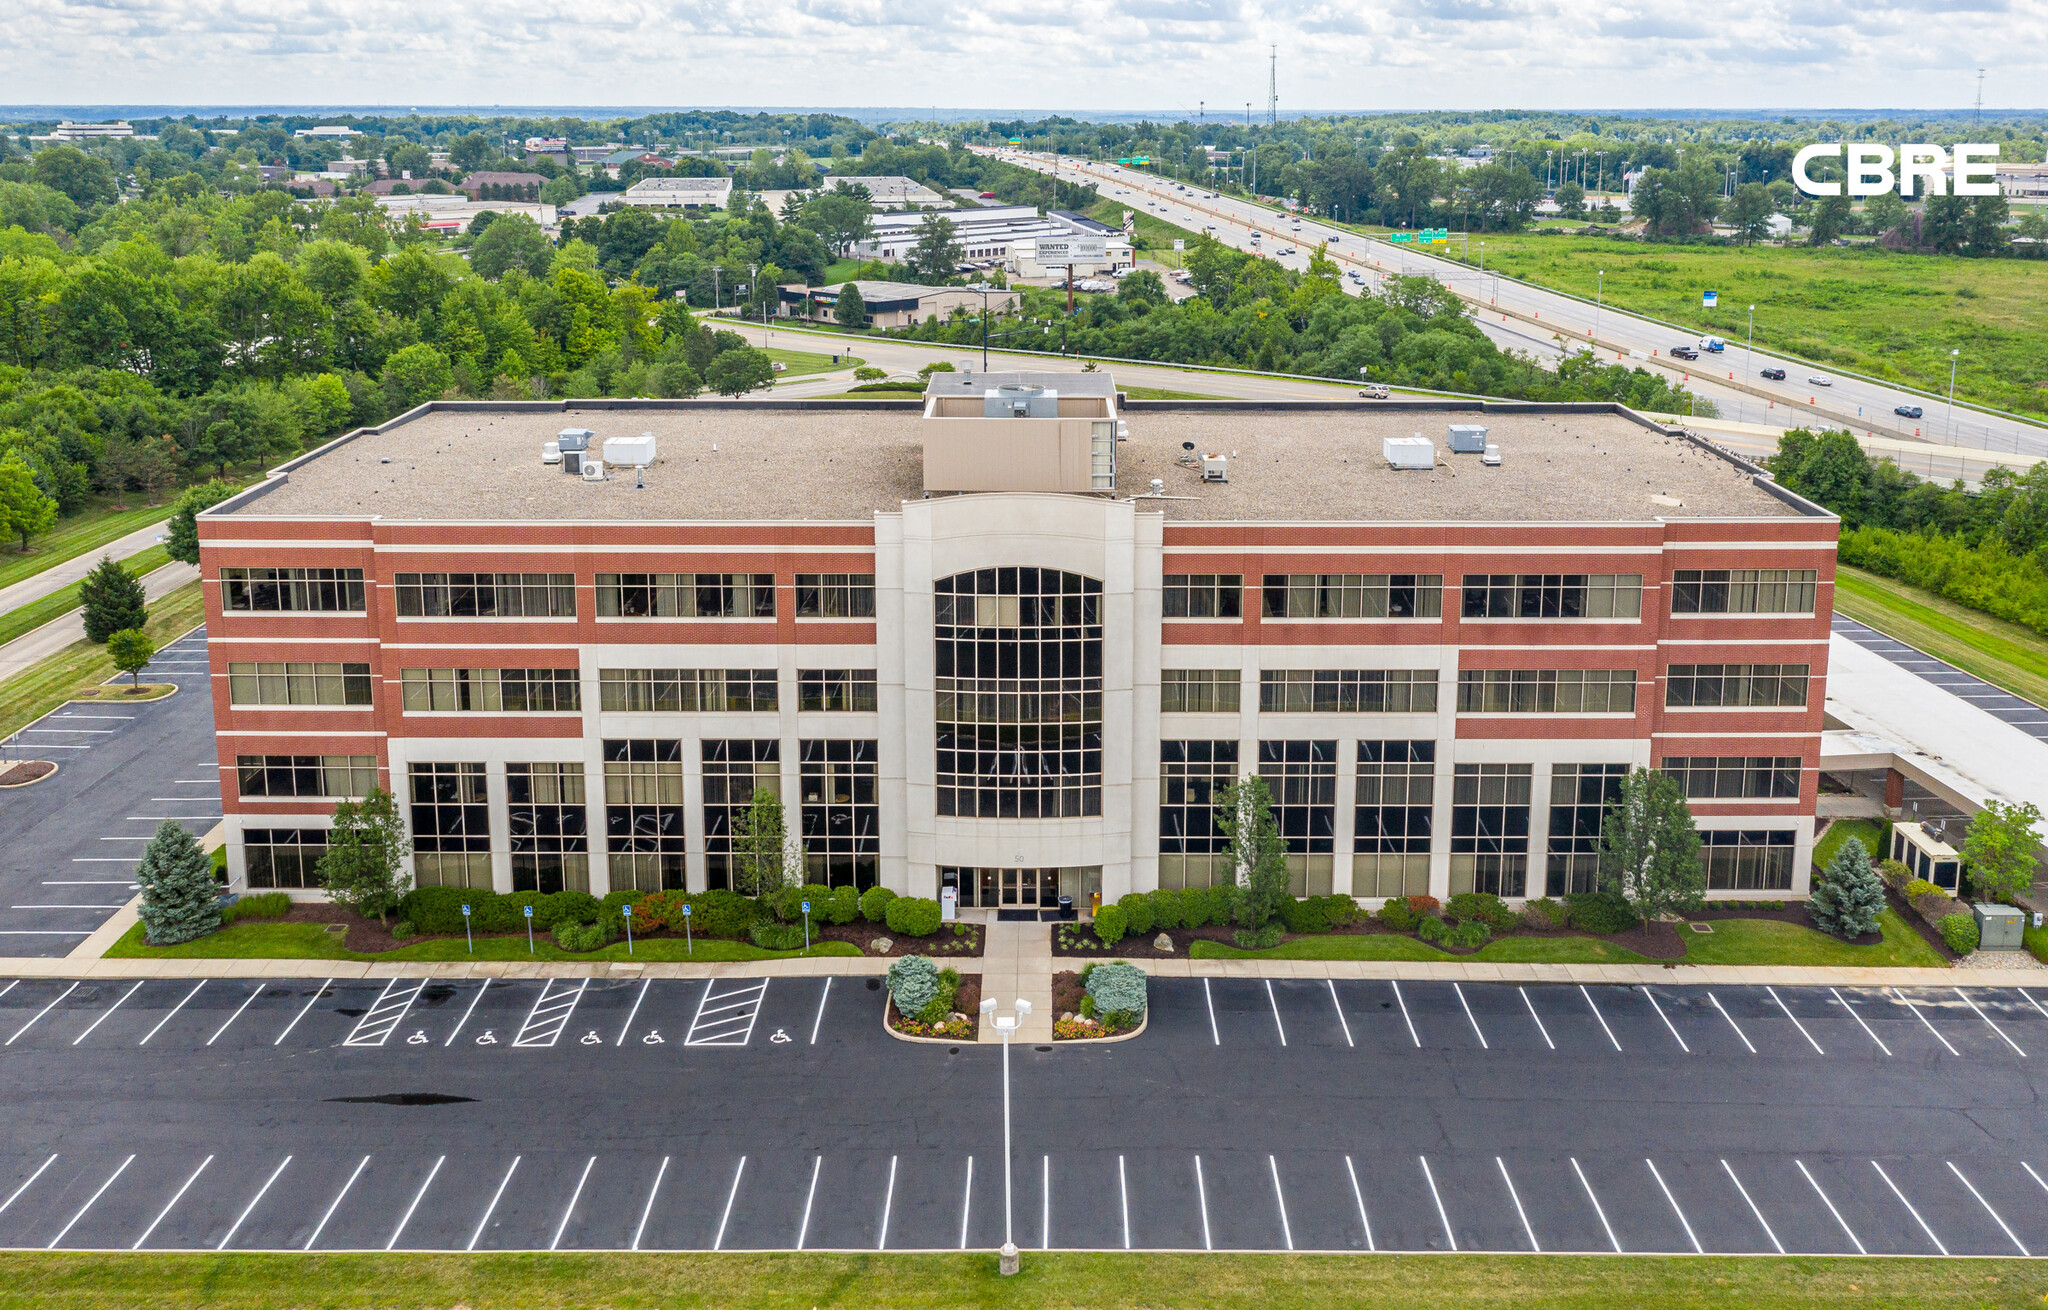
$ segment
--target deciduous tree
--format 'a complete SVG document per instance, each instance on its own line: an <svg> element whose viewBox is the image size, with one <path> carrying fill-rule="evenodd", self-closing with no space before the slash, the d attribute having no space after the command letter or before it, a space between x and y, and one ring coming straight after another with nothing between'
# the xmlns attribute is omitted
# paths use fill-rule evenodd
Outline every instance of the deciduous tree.
<svg viewBox="0 0 2048 1310"><path fill-rule="evenodd" d="M1229 855L1234 873L1233 919L1244 929L1256 931L1274 919L1290 895L1286 842L1279 832L1267 783L1258 775L1248 775L1216 792L1215 805L1216 823L1229 841Z"/></svg>
<svg viewBox="0 0 2048 1310"><path fill-rule="evenodd" d="M1970 821L1962 853L1972 888L1987 898L2007 900L2028 891L2036 872L2036 849L2040 840L2035 830L2043 815L2033 802L2009 803L1992 799Z"/></svg>
<svg viewBox="0 0 2048 1310"><path fill-rule="evenodd" d="M0 459L0 533L19 537L21 551L27 551L31 535L47 530L54 524L57 514L57 502L37 486L33 473L18 449Z"/></svg>
<svg viewBox="0 0 2048 1310"><path fill-rule="evenodd" d="M315 870L331 899L363 916L387 917L408 888L401 862L406 848L404 829L391 794L374 785L361 801L339 800L328 835L328 849Z"/></svg>
<svg viewBox="0 0 2048 1310"><path fill-rule="evenodd" d="M1692 816L1676 781L1662 772L1638 768L1622 781L1620 798L1603 819L1601 869L1604 882L1627 899L1646 923L1663 915L1697 909L1702 906L1706 875L1700 859L1700 841Z"/></svg>
<svg viewBox="0 0 2048 1310"><path fill-rule="evenodd" d="M110 634L106 644L111 659L117 671L130 673L132 687L139 689L139 672L148 665L156 652L155 642L141 628L130 628Z"/></svg>

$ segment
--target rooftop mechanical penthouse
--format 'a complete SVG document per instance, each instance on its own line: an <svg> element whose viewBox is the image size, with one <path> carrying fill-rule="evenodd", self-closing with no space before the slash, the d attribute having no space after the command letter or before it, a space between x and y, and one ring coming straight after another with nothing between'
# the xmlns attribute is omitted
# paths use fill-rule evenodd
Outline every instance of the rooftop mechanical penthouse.
<svg viewBox="0 0 2048 1310"><path fill-rule="evenodd" d="M1630 766L1658 766L1681 780L1701 824L1712 895L1803 895L1812 836L1838 521L1714 449L1611 406L1420 407L1120 400L1106 374L939 375L922 402L609 402L436 404L316 450L199 520L231 875L236 888L310 888L335 799L385 785L405 810L418 882L522 890L718 887L730 880L732 823L759 784L779 788L816 879L1014 908L1228 879L1211 805L1219 785L1254 772L1270 781L1299 893L1555 895L1594 886L1602 811Z"/></svg>

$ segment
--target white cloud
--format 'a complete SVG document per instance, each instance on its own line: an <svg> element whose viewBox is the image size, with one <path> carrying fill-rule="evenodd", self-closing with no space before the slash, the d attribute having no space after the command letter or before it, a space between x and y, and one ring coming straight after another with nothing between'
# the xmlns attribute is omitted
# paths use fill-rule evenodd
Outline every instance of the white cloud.
<svg viewBox="0 0 2048 1310"><path fill-rule="evenodd" d="M1351 0L988 0L956 6L915 0L607 0L575 7L533 0L477 0L457 6L404 0L53 0L0 8L0 81L12 103L530 105L830 105L1189 112L1264 104L1269 43L1279 45L1283 109L1830 106L1961 107L1974 96L1974 67L1993 63L1986 105L2035 105L2048 73L2048 6L2037 0L1774 0L1702 10L1674 10L1658 0L1413 0L1370 7Z"/></svg>

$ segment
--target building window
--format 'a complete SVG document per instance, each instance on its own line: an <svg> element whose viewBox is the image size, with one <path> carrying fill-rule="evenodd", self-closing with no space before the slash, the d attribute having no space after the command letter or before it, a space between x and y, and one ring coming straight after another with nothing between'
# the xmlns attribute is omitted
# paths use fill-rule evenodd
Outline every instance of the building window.
<svg viewBox="0 0 2048 1310"><path fill-rule="evenodd" d="M580 710L580 674L576 668L504 669L428 669L408 668L401 671L402 702L405 712L485 712L496 713L541 712L575 712Z"/></svg>
<svg viewBox="0 0 2048 1310"><path fill-rule="evenodd" d="M1242 575L1207 575L1164 575L1162 582L1162 615L1167 618L1239 618L1242 611Z"/></svg>
<svg viewBox="0 0 2048 1310"><path fill-rule="evenodd" d="M1270 619L1332 618L1433 618L1441 616L1442 576L1413 574L1268 574L1264 576L1263 616Z"/></svg>
<svg viewBox="0 0 2048 1310"><path fill-rule="evenodd" d="M773 618L775 614L774 574L742 574L599 573L596 578L597 610L599 617L666 618Z"/></svg>
<svg viewBox="0 0 2048 1310"><path fill-rule="evenodd" d="M1788 830L1742 831L1714 831L1700 833L1708 891L1785 891L1791 889L1795 849L1795 834Z"/></svg>
<svg viewBox="0 0 2048 1310"><path fill-rule="evenodd" d="M245 829L242 835L246 886L252 890L317 889L324 885L317 871L317 865L326 852L327 833L326 829Z"/></svg>
<svg viewBox="0 0 2048 1310"><path fill-rule="evenodd" d="M1672 614L1775 613L1808 614L1814 611L1817 569L1749 569L1675 570L1672 583Z"/></svg>
<svg viewBox="0 0 2048 1310"><path fill-rule="evenodd" d="M362 568L264 568L230 567L219 570L223 589L223 608L230 612L308 611L313 612L363 612L366 607Z"/></svg>
<svg viewBox="0 0 2048 1310"><path fill-rule="evenodd" d="M410 814L413 831L415 882L421 886L453 886L487 890L492 886L489 817L484 764L480 763L414 763L410 765Z"/></svg>
<svg viewBox="0 0 2048 1310"><path fill-rule="evenodd" d="M570 573L397 573L393 584L398 615L410 617L521 617L572 618L576 615L575 576Z"/></svg>
<svg viewBox="0 0 2048 1310"><path fill-rule="evenodd" d="M568 890L589 891L588 828L584 768L582 763L508 763L507 768L508 822L514 892L550 893Z"/></svg>
<svg viewBox="0 0 2048 1310"><path fill-rule="evenodd" d="M671 739L607 739L603 741L608 869L611 890L651 891L685 887L686 826L680 741Z"/></svg>
<svg viewBox="0 0 2048 1310"><path fill-rule="evenodd" d="M1239 670L1161 670L1161 713L1207 713L1220 712L1237 713L1240 708L1242 677Z"/></svg>
<svg viewBox="0 0 2048 1310"><path fill-rule="evenodd" d="M1808 703L1809 664L1676 664L1669 666L1666 690L1666 708L1799 708Z"/></svg>
<svg viewBox="0 0 2048 1310"><path fill-rule="evenodd" d="M849 885L864 890L877 884L879 873L879 807L877 793L877 742L850 740L805 740L800 743L801 814L802 836L808 881L834 887Z"/></svg>
<svg viewBox="0 0 2048 1310"><path fill-rule="evenodd" d="M1484 892L1507 898L1525 895L1532 780L1531 764L1460 764L1455 766L1452 819L1450 892Z"/></svg>
<svg viewBox="0 0 2048 1310"><path fill-rule="evenodd" d="M1740 799L1796 799L1800 796L1802 759L1793 757L1665 757L1660 770L1673 778L1689 800Z"/></svg>
<svg viewBox="0 0 2048 1310"><path fill-rule="evenodd" d="M1546 895L1554 897L1601 890L1600 859L1604 815L1620 798L1621 781L1629 769L1623 764L1559 764L1552 767L1546 871Z"/></svg>
<svg viewBox="0 0 2048 1310"><path fill-rule="evenodd" d="M1410 896L1427 894L1433 819L1435 742L1431 741L1360 741L1358 746L1352 894L1359 896Z"/></svg>
<svg viewBox="0 0 2048 1310"><path fill-rule="evenodd" d="M1236 741L1161 741L1159 885L1164 888L1201 888L1234 882L1228 840L1214 819L1217 792L1237 781L1238 745Z"/></svg>
<svg viewBox="0 0 2048 1310"><path fill-rule="evenodd" d="M736 867L732 838L738 821L749 809L756 789L764 788L779 792L779 742L772 740L708 740L702 741L704 822L708 887L732 889Z"/></svg>
<svg viewBox="0 0 2048 1310"><path fill-rule="evenodd" d="M796 574L796 616L801 617L866 619L875 617L875 576L869 573L865 574Z"/></svg>
<svg viewBox="0 0 2048 1310"><path fill-rule="evenodd" d="M1333 883L1336 774L1336 741L1263 741L1259 743L1259 775L1266 780L1272 798L1274 816L1287 847L1291 890L1295 896L1330 894Z"/></svg>
<svg viewBox="0 0 2048 1310"><path fill-rule="evenodd" d="M798 671L799 711L836 712L875 712L877 708L877 677L875 669L814 669Z"/></svg>
<svg viewBox="0 0 2048 1310"><path fill-rule="evenodd" d="M1437 708L1438 673L1434 670L1261 670L1260 705L1261 712L1294 713L1433 713Z"/></svg>
<svg viewBox="0 0 2048 1310"><path fill-rule="evenodd" d="M1521 713L1630 713L1634 711L1636 671L1624 670L1460 670L1458 712L1492 714Z"/></svg>
<svg viewBox="0 0 2048 1310"><path fill-rule="evenodd" d="M238 794L245 798L260 797L361 798L377 785L378 771L375 755L348 756L344 755L241 755L237 757Z"/></svg>
<svg viewBox="0 0 2048 1310"><path fill-rule="evenodd" d="M317 662L230 662L229 669L231 705L243 706L369 706L372 702L370 669L368 663Z"/></svg>
<svg viewBox="0 0 2048 1310"><path fill-rule="evenodd" d="M1101 582L1055 569L1003 567L960 574L935 583L937 814L949 816L1030 819L1100 815L1101 809L1102 739L1102 659Z"/></svg>
<svg viewBox="0 0 2048 1310"><path fill-rule="evenodd" d="M606 712L772 712L778 708L777 672L772 669L600 669L600 706Z"/></svg>
<svg viewBox="0 0 2048 1310"><path fill-rule="evenodd" d="M1640 617L1641 574L1468 574L1463 577L1462 608L1463 618L1578 619L1636 618Z"/></svg>

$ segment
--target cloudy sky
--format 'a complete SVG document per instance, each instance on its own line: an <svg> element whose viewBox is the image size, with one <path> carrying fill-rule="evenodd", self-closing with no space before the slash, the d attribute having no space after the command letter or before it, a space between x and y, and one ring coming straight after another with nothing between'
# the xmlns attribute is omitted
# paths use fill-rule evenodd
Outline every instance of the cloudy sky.
<svg viewBox="0 0 2048 1310"><path fill-rule="evenodd" d="M1279 45L1282 109L1641 108L1782 106L1966 108L1975 94L1975 68L1987 65L1986 108L2038 107L2048 102L2048 0L1743 0L1718 5L1651 0L1410 0L1393 6L1333 0L808 0L604 0L582 5L526 0L46 0L0 6L0 101L43 104L802 105L1102 110L1225 111L1265 99L1268 45Z"/></svg>

